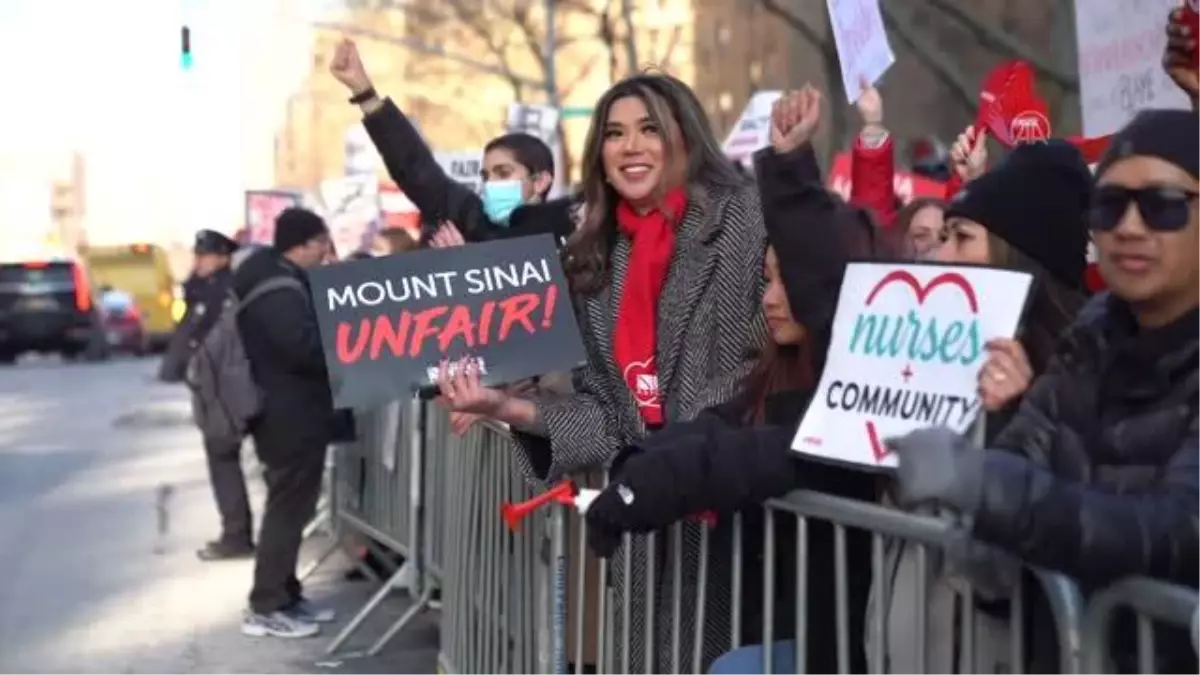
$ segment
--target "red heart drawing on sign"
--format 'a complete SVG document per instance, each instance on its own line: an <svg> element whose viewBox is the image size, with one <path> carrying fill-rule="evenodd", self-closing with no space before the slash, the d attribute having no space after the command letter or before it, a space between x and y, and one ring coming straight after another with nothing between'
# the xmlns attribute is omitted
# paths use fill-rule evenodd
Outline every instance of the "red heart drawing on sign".
<svg viewBox="0 0 1200 675"><path fill-rule="evenodd" d="M900 269L888 273L873 287L864 304L870 306L882 290L894 283L908 286L913 292L919 304L923 305L925 301L936 288L946 285L957 287L966 298L972 314L979 314L978 301L974 289L963 275L955 272L946 272L935 276L923 285L909 270ZM873 421L867 419L865 426L869 444L876 463L880 463L890 452L883 442Z"/></svg>

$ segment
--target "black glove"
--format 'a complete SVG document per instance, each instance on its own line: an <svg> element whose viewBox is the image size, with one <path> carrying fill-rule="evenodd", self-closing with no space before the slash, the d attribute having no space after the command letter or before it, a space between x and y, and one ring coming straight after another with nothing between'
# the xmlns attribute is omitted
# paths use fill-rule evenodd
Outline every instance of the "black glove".
<svg viewBox="0 0 1200 675"><path fill-rule="evenodd" d="M629 486L618 480L611 483L599 493L589 506L585 515L588 527L587 542L597 556L610 557L621 543L622 535L626 532L645 532L651 529L639 525L637 517L636 495Z"/></svg>
<svg viewBox="0 0 1200 675"><path fill-rule="evenodd" d="M886 439L886 446L898 456L898 466L896 476L898 502L906 508L932 502L950 507L967 516L974 514L982 499L985 450L973 447L963 436L943 427L930 427L916 430L904 436Z"/></svg>

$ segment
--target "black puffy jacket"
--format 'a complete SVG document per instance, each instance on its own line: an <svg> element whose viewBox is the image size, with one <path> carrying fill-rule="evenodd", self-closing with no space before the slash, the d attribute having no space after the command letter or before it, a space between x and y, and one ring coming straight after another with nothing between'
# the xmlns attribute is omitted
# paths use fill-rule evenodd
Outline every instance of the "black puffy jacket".
<svg viewBox="0 0 1200 675"><path fill-rule="evenodd" d="M1196 588L1198 580L1200 473L1197 414L1198 380L1198 314L1196 309L1166 327L1139 332L1126 304L1105 293L1087 304L1066 336L1060 352L1026 394L1014 418L991 445L1002 449L987 452L984 498L973 525L976 537L1017 553L1028 562L1066 573L1080 581L1085 593L1127 576L1148 576ZM1159 672L1196 672L1195 654L1182 631L1159 630L1156 635ZM1112 650L1121 668L1132 667L1134 626L1128 615L1123 615L1112 633L1118 643Z"/></svg>

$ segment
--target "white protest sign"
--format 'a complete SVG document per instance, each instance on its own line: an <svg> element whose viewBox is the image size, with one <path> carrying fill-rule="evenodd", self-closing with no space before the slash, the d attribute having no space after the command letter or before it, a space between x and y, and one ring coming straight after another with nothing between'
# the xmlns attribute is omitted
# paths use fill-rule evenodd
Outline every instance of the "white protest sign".
<svg viewBox="0 0 1200 675"><path fill-rule="evenodd" d="M560 115L558 110L550 106L535 104L512 103L509 108L509 113L506 127L509 132L522 132L536 136L548 145L551 151L555 167L553 186L550 193L551 199L566 194L565 171L563 164L563 149L559 126Z"/></svg>
<svg viewBox="0 0 1200 675"><path fill-rule="evenodd" d="M759 91L752 96L722 147L723 152L731 161L749 164L753 154L770 143L770 118L773 105L783 94L779 91Z"/></svg>
<svg viewBox="0 0 1200 675"><path fill-rule="evenodd" d="M339 256L345 256L357 251L369 250L380 227L381 215L378 179L373 175L363 174L322 181L320 185L320 196L323 209L335 248Z"/></svg>
<svg viewBox="0 0 1200 675"><path fill-rule="evenodd" d="M831 22L831 27L838 53L844 89L851 104L855 103L861 94L860 78L864 78L874 86L896 59L890 46L880 11L879 0L827 0L827 7Z"/></svg>
<svg viewBox="0 0 1200 675"><path fill-rule="evenodd" d="M977 374L987 358L984 346L991 339L1014 336L1033 280L1029 274L988 268L909 264L850 263L841 288L826 364L818 388L800 425L792 448L803 453L867 467L895 467L895 458L884 448L884 440L922 427L944 426L964 434L982 409L977 393Z"/></svg>
<svg viewBox="0 0 1200 675"><path fill-rule="evenodd" d="M1169 12L1180 4L1178 0L1075 0L1075 9L1081 103L1084 135L1091 137L1107 135L1120 129L1140 110L1148 108L1189 108L1188 98L1173 82L1161 66L1166 42L1166 28Z"/></svg>
<svg viewBox="0 0 1200 675"><path fill-rule="evenodd" d="M476 193L480 192L482 183L482 153L478 151L434 151L435 160L446 174L454 180L470 188Z"/></svg>

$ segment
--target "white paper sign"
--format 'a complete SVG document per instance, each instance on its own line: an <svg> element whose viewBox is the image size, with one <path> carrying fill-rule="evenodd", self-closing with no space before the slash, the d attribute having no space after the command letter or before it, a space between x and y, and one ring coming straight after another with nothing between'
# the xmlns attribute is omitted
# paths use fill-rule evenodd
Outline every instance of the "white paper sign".
<svg viewBox="0 0 1200 675"><path fill-rule="evenodd" d="M991 339L1014 336L1030 289L1032 277L1025 273L985 268L910 264L850 263L841 288L826 365L816 393L800 425L792 447L799 452L868 467L895 467L895 458L886 452L884 440L919 428L942 425L964 434L982 409L977 394L977 374L987 359L984 345Z"/></svg>
<svg viewBox="0 0 1200 675"><path fill-rule="evenodd" d="M1119 130L1140 110L1148 108L1189 108L1188 98L1171 80L1161 65L1166 42L1166 28L1169 12L1180 4L1178 0L1075 0L1075 9L1081 103L1084 135L1091 137L1106 135Z"/></svg>
<svg viewBox="0 0 1200 675"><path fill-rule="evenodd" d="M831 26L839 58L844 89L851 104L855 103L861 94L860 79L865 77L873 86L896 60L889 43L879 7L879 0L827 0L828 13L831 18Z"/></svg>
<svg viewBox="0 0 1200 675"><path fill-rule="evenodd" d="M321 181L320 190L321 203L336 251L342 257L358 251L369 250L380 227L381 215L378 178L365 174Z"/></svg>
<svg viewBox="0 0 1200 675"><path fill-rule="evenodd" d="M482 151L437 151L433 153L435 159L444 172L454 180L469 187L477 193L481 190L482 180L481 174L482 166Z"/></svg>
<svg viewBox="0 0 1200 675"><path fill-rule="evenodd" d="M550 147L555 167L553 186L549 196L555 198L566 194L565 171L563 164L563 148L559 125L560 113L554 108L547 105L512 103L509 108L507 126L508 132L522 132L537 136Z"/></svg>
<svg viewBox="0 0 1200 675"><path fill-rule="evenodd" d="M753 154L770 143L770 118L773 105L783 94L779 91L759 91L752 96L722 147L724 153L731 161L749 164Z"/></svg>

